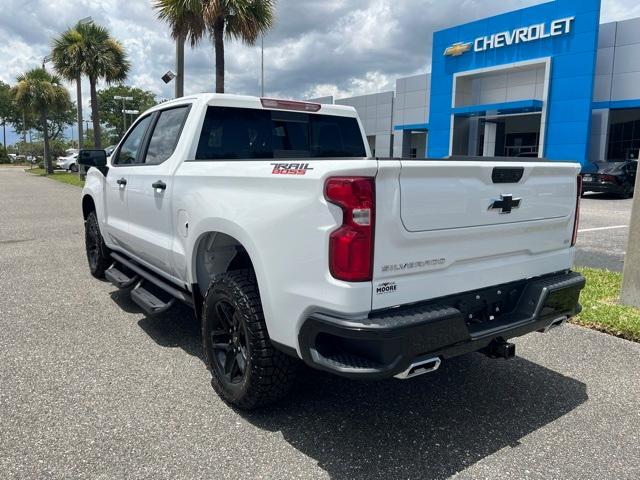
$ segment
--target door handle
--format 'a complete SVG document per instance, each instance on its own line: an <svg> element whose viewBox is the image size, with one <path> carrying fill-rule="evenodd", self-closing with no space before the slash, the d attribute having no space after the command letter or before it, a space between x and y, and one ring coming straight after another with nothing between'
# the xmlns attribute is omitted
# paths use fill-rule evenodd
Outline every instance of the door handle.
<svg viewBox="0 0 640 480"><path fill-rule="evenodd" d="M122 179L117 180L117 184L121 186L126 186L127 184L127 180L124 178L120 178Z"/></svg>
<svg viewBox="0 0 640 480"><path fill-rule="evenodd" d="M152 186L154 190L166 190L167 186L163 181L158 181L154 183L153 182Z"/></svg>

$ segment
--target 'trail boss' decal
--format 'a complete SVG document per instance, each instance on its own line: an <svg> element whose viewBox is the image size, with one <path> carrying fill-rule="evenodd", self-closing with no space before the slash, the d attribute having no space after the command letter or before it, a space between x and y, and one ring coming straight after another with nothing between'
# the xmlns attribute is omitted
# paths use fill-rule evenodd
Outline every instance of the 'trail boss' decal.
<svg viewBox="0 0 640 480"><path fill-rule="evenodd" d="M272 175L306 175L307 172L313 170L313 168L311 168L309 163L272 163L273 168Z"/></svg>

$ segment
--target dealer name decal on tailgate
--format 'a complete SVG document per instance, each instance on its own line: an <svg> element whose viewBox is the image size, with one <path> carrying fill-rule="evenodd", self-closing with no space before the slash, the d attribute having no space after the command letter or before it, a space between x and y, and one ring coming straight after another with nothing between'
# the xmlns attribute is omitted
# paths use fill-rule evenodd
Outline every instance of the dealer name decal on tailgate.
<svg viewBox="0 0 640 480"><path fill-rule="evenodd" d="M315 169L311 168L309 163L272 163L273 168L272 175L306 175L306 173Z"/></svg>

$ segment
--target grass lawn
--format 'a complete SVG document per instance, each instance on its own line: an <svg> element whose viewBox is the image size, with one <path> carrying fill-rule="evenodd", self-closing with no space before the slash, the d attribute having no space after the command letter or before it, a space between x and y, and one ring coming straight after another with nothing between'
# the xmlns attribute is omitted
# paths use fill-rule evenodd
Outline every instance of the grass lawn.
<svg viewBox="0 0 640 480"><path fill-rule="evenodd" d="M64 183L80 187L84 187L84 181L79 178L77 173L65 172L60 172L56 171L53 175L49 175L49 178ZM24 171L36 175L41 176L45 176L45 170L43 169L36 168L30 170L28 169Z"/></svg>
<svg viewBox="0 0 640 480"><path fill-rule="evenodd" d="M633 341L640 342L640 309L619 305L619 301L622 279L622 274L596 269L578 269L587 279L587 285L581 296L581 302L584 309L582 313L571 322Z"/></svg>

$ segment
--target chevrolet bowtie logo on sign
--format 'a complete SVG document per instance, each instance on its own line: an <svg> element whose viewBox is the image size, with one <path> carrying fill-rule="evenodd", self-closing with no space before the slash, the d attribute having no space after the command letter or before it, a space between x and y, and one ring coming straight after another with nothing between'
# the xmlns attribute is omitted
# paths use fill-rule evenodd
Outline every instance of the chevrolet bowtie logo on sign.
<svg viewBox="0 0 640 480"><path fill-rule="evenodd" d="M571 34L576 18L572 16L551 21L552 22L544 22L528 26L476 38L474 42L461 42L455 43L445 50L444 55L451 57L457 57L472 50L477 53L484 52L505 47L543 40L560 36Z"/></svg>
<svg viewBox="0 0 640 480"><path fill-rule="evenodd" d="M447 56L455 57L463 55L465 53L470 51L472 47L472 43L466 43L460 42L452 45L445 50L444 55Z"/></svg>

